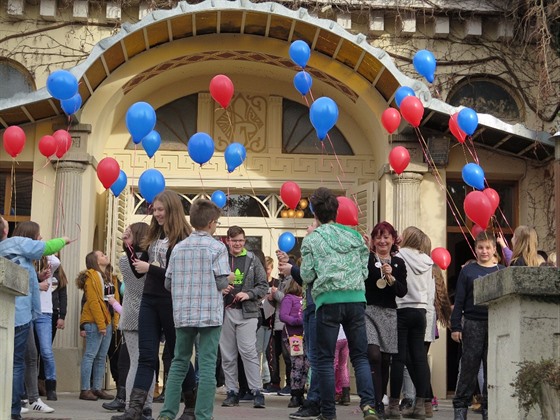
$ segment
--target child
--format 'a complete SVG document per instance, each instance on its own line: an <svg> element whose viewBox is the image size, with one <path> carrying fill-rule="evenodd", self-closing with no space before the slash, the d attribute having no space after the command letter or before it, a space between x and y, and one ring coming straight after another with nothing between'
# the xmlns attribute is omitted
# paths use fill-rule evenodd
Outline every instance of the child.
<svg viewBox="0 0 560 420"><path fill-rule="evenodd" d="M476 382L476 378L482 360L484 367L484 381L482 403L483 420L488 418L487 401L487 361L488 339L488 309L483 306L474 305L473 285L476 280L505 267L494 262L493 257L496 250L496 239L491 233L482 232L477 235L475 243L476 262L464 266L459 275L456 288L455 303L451 318L452 340L462 343L462 356L460 361L459 376L457 382L456 392L453 401L455 420L466 420L468 405L474 390L473 386Z"/></svg>
<svg viewBox="0 0 560 420"><path fill-rule="evenodd" d="M199 359L199 378L195 409L195 415L197 420L210 420L212 416L216 385L215 373L217 354L223 316L223 293L228 293L231 288L228 283L235 280L228 264L227 250L224 244L212 237L219 223L220 209L211 201L204 199L198 199L193 204L190 211L190 223L195 230L190 236L177 244L172 252L166 274L165 287L171 291L173 304L173 315L176 332L175 354L170 369L166 385L166 394L163 408L158 419L174 419L179 410L182 384L189 370L195 338L199 335L198 355Z"/></svg>
<svg viewBox="0 0 560 420"><path fill-rule="evenodd" d="M349 351L348 342L342 326L340 326L336 346L334 362L335 380L335 399L338 404L346 406L350 405L350 388L349 375L347 363L348 363Z"/></svg>
<svg viewBox="0 0 560 420"><path fill-rule="evenodd" d="M285 349L290 353L290 337L295 336L303 337L302 288L295 280L291 279L288 284L285 290L285 294L280 306L280 319L285 325L282 335L282 341ZM291 397L288 408L299 407L303 404L304 389L307 378L308 366L308 362L303 351L302 341L299 345L302 355L290 355L291 363L290 389Z"/></svg>

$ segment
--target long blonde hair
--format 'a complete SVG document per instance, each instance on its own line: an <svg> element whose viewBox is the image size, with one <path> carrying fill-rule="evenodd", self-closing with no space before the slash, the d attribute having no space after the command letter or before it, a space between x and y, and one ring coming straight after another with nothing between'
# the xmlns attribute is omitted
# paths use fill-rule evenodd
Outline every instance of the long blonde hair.
<svg viewBox="0 0 560 420"><path fill-rule="evenodd" d="M435 263L432 268L433 276L435 283L435 300L434 304L437 318L437 320L443 327L447 328L451 326L450 319L452 311L450 302L442 271Z"/></svg>
<svg viewBox="0 0 560 420"><path fill-rule="evenodd" d="M177 193L170 190L165 190L154 198L154 203L157 201L161 202L165 211L165 222L161 227L155 218L152 218L148 232L142 243L143 249L148 249L151 243L161 238L162 231L168 240L169 247L173 248L176 244L190 235L192 231L192 228L186 219L181 201Z"/></svg>
<svg viewBox="0 0 560 420"><path fill-rule="evenodd" d="M515 229L514 234L515 241L514 242L512 252L512 256L510 264L511 266L517 260L522 257L525 262L526 266L535 267L540 265L537 252L538 244L537 234L534 228L524 225L520 225Z"/></svg>
<svg viewBox="0 0 560 420"><path fill-rule="evenodd" d="M410 226L405 228L402 234L402 241L400 245L401 248L410 248L418 250L430 256L431 248L431 240L423 231L418 228L414 226Z"/></svg>

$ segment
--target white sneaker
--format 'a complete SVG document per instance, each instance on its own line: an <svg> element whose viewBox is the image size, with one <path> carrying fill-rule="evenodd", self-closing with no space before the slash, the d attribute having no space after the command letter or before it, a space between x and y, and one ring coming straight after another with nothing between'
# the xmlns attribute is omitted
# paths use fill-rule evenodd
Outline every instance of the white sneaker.
<svg viewBox="0 0 560 420"><path fill-rule="evenodd" d="M25 407L22 406L21 409L20 414L27 414L29 412L29 408Z"/></svg>
<svg viewBox="0 0 560 420"><path fill-rule="evenodd" d="M51 413L55 411L55 410L46 404L39 398L39 399L29 406L32 411L34 411L46 413Z"/></svg>
<svg viewBox="0 0 560 420"><path fill-rule="evenodd" d="M385 394L383 397L382 401L385 406L388 406L389 404L389 397Z"/></svg>

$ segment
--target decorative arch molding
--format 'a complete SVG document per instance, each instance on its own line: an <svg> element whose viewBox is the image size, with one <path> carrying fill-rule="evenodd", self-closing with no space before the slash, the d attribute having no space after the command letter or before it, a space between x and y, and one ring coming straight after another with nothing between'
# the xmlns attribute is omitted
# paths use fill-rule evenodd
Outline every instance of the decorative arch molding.
<svg viewBox="0 0 560 420"><path fill-rule="evenodd" d="M0 99L8 98L17 93L29 93L36 90L36 86L34 78L27 68L19 62L9 58L4 57L0 57L0 79L2 80L2 84L0 88Z"/></svg>

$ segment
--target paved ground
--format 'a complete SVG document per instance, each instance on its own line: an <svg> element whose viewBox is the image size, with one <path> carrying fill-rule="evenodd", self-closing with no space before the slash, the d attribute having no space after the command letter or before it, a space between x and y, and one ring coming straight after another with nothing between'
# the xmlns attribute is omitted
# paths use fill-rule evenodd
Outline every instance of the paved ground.
<svg viewBox="0 0 560 420"><path fill-rule="evenodd" d="M23 415L24 419L43 420L109 420L114 413L109 412L101 407L102 401L94 402L79 400L77 393L66 393L58 392L58 401L47 402L56 410L53 414L31 413ZM246 419L287 420L288 414L296 410L287 408L289 397L266 395L266 409L254 409L250 403L240 403L239 407L224 408L220 405L225 396L217 394L214 415L215 420L242 420ZM358 400L357 396L352 396L352 405L347 407L337 406L337 416L339 420L361 420L361 414L357 405ZM441 400L439 410L434 413L433 420L449 420L453 418L451 400ZM161 404L154 404L154 418L159 412ZM479 419L480 415L469 413L472 419Z"/></svg>

